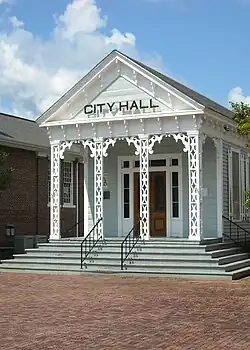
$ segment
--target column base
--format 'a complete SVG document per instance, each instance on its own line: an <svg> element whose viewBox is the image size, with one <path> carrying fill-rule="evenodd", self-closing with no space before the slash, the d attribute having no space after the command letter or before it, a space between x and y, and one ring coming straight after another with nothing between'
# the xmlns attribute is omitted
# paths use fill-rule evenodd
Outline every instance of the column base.
<svg viewBox="0 0 250 350"><path fill-rule="evenodd" d="M50 235L49 238L49 240L59 240L62 238L60 236L56 235Z"/></svg>

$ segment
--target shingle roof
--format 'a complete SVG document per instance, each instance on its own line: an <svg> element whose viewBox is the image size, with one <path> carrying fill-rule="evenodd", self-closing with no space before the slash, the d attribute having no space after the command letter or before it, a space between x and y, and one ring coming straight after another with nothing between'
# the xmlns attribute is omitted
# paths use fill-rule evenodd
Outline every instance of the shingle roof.
<svg viewBox="0 0 250 350"><path fill-rule="evenodd" d="M39 125L34 121L14 116L6 114L0 113L0 144L1 140L6 142L7 141L14 143L32 146L44 148L45 147L49 147L49 141L45 128L39 128Z"/></svg>
<svg viewBox="0 0 250 350"><path fill-rule="evenodd" d="M175 80L146 65L141 62L131 58L131 57L127 56L126 57L134 62L143 68L159 78L168 84L172 86L178 90L182 93L186 95L190 98L202 105L208 109L209 109L223 115L224 116L231 118L233 117L233 113L228 109L203 95L195 91Z"/></svg>

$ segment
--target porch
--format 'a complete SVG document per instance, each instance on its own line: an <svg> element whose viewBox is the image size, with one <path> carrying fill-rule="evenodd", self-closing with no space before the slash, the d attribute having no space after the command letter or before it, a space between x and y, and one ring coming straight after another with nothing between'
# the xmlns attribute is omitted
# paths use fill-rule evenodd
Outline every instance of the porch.
<svg viewBox="0 0 250 350"><path fill-rule="evenodd" d="M147 197L146 201L148 217L148 233L145 239L156 238L189 238L189 179L188 152L183 152L183 143L173 137L163 137L161 141L155 143L152 154L148 156ZM126 140L117 140L113 147L109 148L107 156L103 160L103 238L126 236L131 229L138 224L141 212L140 173L140 156L134 154L134 147L128 144ZM222 236L222 232L218 230L221 217L217 218L217 209L220 205L218 202L216 173L217 151L212 139L208 138L201 143L202 153L202 171L200 171L200 180L203 185L202 195L200 199L202 206L203 233L202 238L216 238ZM94 188L95 160L88 155L85 163L86 203L88 203L88 211L85 226L85 234L95 225L95 195Z"/></svg>

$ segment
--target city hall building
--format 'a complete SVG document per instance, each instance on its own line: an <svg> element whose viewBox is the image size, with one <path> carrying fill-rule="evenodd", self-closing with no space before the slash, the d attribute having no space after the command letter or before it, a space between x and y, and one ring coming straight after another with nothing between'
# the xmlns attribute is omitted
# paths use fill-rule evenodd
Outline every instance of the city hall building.
<svg viewBox="0 0 250 350"><path fill-rule="evenodd" d="M193 241L222 237L223 229L223 216L238 223L248 222L248 213L245 206L245 194L249 186L249 164L246 138L237 133L237 127L229 110L170 78L117 51L113 51L106 57L37 120L41 128L46 128L50 143L50 160L51 164L50 179L50 239L59 240L62 234L60 197L62 189L65 197L70 189L61 185L61 162L68 157L68 151L79 155L80 162L84 164L83 193L84 204L83 215L84 227L78 236L85 236L99 220L98 233L101 237L123 237L139 222L141 237L146 240L154 238L186 238Z"/></svg>

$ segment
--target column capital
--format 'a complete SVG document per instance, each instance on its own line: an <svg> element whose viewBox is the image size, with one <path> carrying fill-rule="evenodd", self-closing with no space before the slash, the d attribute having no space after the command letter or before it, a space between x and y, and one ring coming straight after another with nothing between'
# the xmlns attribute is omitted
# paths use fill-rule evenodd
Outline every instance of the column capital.
<svg viewBox="0 0 250 350"><path fill-rule="evenodd" d="M60 145L62 141L60 140L50 140L50 145Z"/></svg>

